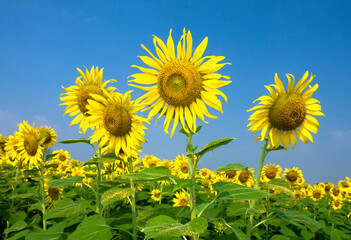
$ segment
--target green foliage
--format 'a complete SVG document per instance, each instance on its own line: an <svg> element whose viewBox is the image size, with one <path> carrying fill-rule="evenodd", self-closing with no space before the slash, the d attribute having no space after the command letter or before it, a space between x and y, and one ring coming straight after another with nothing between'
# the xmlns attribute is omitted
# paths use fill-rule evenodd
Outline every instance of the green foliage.
<svg viewBox="0 0 351 240"><path fill-rule="evenodd" d="M235 138L222 138L224 139L220 139L213 141L212 141L204 146L199 152L195 153L198 159L202 157L204 154L217 148L221 146L229 144Z"/></svg>
<svg viewBox="0 0 351 240"><path fill-rule="evenodd" d="M217 198L219 199L234 200L258 200L263 198L270 194L266 192L259 189L256 189L247 187L233 183L227 182L219 182L214 184L213 183L213 187L218 193Z"/></svg>

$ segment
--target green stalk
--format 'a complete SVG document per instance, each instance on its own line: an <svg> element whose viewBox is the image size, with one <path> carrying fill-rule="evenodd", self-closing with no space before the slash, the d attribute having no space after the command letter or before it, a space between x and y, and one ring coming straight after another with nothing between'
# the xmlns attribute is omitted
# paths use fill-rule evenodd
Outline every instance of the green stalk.
<svg viewBox="0 0 351 240"><path fill-rule="evenodd" d="M96 194L96 212L101 215L102 215L101 197L99 191L99 190L101 183L101 163L100 161L97 165L97 177ZM101 156L101 149L98 149L97 158L99 159Z"/></svg>
<svg viewBox="0 0 351 240"><path fill-rule="evenodd" d="M267 149L268 142L269 138L266 136L263 145L261 153L260 160L257 173L255 180L254 188L257 189L258 189L261 175L264 162L266 156L268 152ZM250 214L247 229L246 236L247 234L247 240L250 240L253 227L252 229L253 223L253 215L251 212ZM250 201L250 208L254 208L255 204L255 200L251 200L253 201ZM266 135L270 131L269 130L268 128Z"/></svg>
<svg viewBox="0 0 351 240"><path fill-rule="evenodd" d="M191 145L192 137L193 133L189 131L189 133L186 133L187 139L187 144L186 151L188 155L188 168L189 178L191 181L191 187L189 187L190 197L190 216L191 220L195 218L196 218L196 210L195 212L196 205L196 201L195 182L195 177L196 169L194 169L194 154L193 156L194 150L192 144Z"/></svg>
<svg viewBox="0 0 351 240"><path fill-rule="evenodd" d="M137 231L136 226L137 228L136 208L135 193L135 187L134 183L133 178L130 178L130 186L132 193L131 199L130 204L131 202L132 216L132 220L133 236L133 240L137 240ZM131 157L128 158L129 164L129 173L132 174L133 172L133 161Z"/></svg>
<svg viewBox="0 0 351 240"><path fill-rule="evenodd" d="M41 166L40 170L41 172L41 180L42 196L42 202L41 202L43 218L43 229L45 232L47 227L46 224L46 218L45 220L44 215L46 211L46 207L45 192L44 183L45 179L44 174L44 163L42 163Z"/></svg>

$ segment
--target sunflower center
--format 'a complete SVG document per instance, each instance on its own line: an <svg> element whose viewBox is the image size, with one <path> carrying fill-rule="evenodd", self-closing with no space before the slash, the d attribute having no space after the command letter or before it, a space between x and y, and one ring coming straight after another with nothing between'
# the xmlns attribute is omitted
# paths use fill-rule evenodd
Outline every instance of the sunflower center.
<svg viewBox="0 0 351 240"><path fill-rule="evenodd" d="M271 168L266 170L266 174L265 174L268 179L274 179L276 177L277 171L274 169Z"/></svg>
<svg viewBox="0 0 351 240"><path fill-rule="evenodd" d="M107 131L111 134L115 136L123 136L130 132L132 124L132 120L126 108L125 108L121 106L114 106L109 108L108 108L105 113L104 120L104 125Z"/></svg>
<svg viewBox="0 0 351 240"><path fill-rule="evenodd" d="M46 136L44 140L44 144L49 143L50 142L52 138L50 133L49 132L45 132L46 134Z"/></svg>
<svg viewBox="0 0 351 240"><path fill-rule="evenodd" d="M338 196L340 193L340 189L336 187L335 189L334 187L333 194L334 196Z"/></svg>
<svg viewBox="0 0 351 240"><path fill-rule="evenodd" d="M181 167L181 171L186 174L188 173L188 166L187 165L184 165Z"/></svg>
<svg viewBox="0 0 351 240"><path fill-rule="evenodd" d="M157 165L155 164L157 163L153 162L149 164L150 169L151 167L155 167Z"/></svg>
<svg viewBox="0 0 351 240"><path fill-rule="evenodd" d="M187 199L182 198L180 201L180 205L184 206L188 204L188 203Z"/></svg>
<svg viewBox="0 0 351 240"><path fill-rule="evenodd" d="M236 171L234 170L232 171L226 171L225 173L227 177L227 178L231 178L235 177L236 173Z"/></svg>
<svg viewBox="0 0 351 240"><path fill-rule="evenodd" d="M27 135L25 138L24 143L24 147L26 151L29 155L34 156L37 152L39 145L39 144L36 138L32 135Z"/></svg>
<svg viewBox="0 0 351 240"><path fill-rule="evenodd" d="M83 114L86 114L87 110L88 99L93 99L93 97L89 94L97 94L102 96L103 94L103 92L98 86L94 85L84 85L79 91L77 95L77 100L78 106L80 110Z"/></svg>
<svg viewBox="0 0 351 240"><path fill-rule="evenodd" d="M250 174L249 173L245 171L246 172L242 172L239 176L239 181L242 183L246 183L248 180L250 176Z"/></svg>
<svg viewBox="0 0 351 240"><path fill-rule="evenodd" d="M339 200L335 200L334 203L335 207L336 207L340 206L341 202Z"/></svg>
<svg viewBox="0 0 351 240"><path fill-rule="evenodd" d="M58 159L63 162L64 161L67 159L65 155L60 155Z"/></svg>
<svg viewBox="0 0 351 240"><path fill-rule="evenodd" d="M272 106L270 107L269 112L269 121L273 127L279 130L288 131L293 130L297 128L302 124L305 119L306 115L306 111L305 102L302 96L298 94L284 94L277 99L276 99Z"/></svg>
<svg viewBox="0 0 351 240"><path fill-rule="evenodd" d="M58 188L53 188L49 187L48 192L48 193L51 198L55 195L59 193L59 192Z"/></svg>
<svg viewBox="0 0 351 240"><path fill-rule="evenodd" d="M292 182L296 181L298 177L298 174L295 172L289 172L286 176L287 179Z"/></svg>
<svg viewBox="0 0 351 240"><path fill-rule="evenodd" d="M321 192L317 191L316 190L313 194L313 196L315 199L319 199L321 196Z"/></svg>
<svg viewBox="0 0 351 240"><path fill-rule="evenodd" d="M189 105L195 101L196 99L201 97L202 83L203 79L196 66L190 62L186 60L176 59L164 65L160 72L158 76L158 88L160 96L169 104L175 106L185 106Z"/></svg>

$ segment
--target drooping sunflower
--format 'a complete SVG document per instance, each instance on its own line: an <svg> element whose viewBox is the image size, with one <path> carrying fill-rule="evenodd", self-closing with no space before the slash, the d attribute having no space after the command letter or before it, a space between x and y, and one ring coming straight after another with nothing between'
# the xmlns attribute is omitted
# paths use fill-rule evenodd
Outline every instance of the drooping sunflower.
<svg viewBox="0 0 351 240"><path fill-rule="evenodd" d="M103 153L114 152L117 156L124 153L127 157L132 156L138 159L138 153L142 147L141 143L146 142L144 130L147 129L143 124L148 122L148 120L140 116L135 113L143 107L131 100L130 93L133 91L127 91L124 95L115 93L114 92L110 94L105 98L96 94L91 94L93 98L88 100L89 105L87 106L89 115L88 120L96 129L91 137L91 142L99 142L98 147L101 148Z"/></svg>
<svg viewBox="0 0 351 240"><path fill-rule="evenodd" d="M282 143L285 150L289 149L290 142L295 147L298 137L303 143L313 142L313 138L310 132L318 134L319 122L314 116L325 116L321 111L320 102L316 99L312 98L313 93L318 89L318 84L311 86L310 85L315 76L311 74L310 78L308 79L309 74L307 70L296 86L294 76L290 74L286 74L289 82L286 91L276 72L275 77L275 84L264 87L269 91L269 95L262 96L253 102L259 101L258 105L248 110L254 112L250 117L248 126L251 132L261 131L261 142L265 137L268 130L269 142L269 147L276 148Z"/></svg>
<svg viewBox="0 0 351 240"><path fill-rule="evenodd" d="M46 126L42 126L38 128L41 136L45 133L45 137L43 143L43 147L45 148L49 148L53 146L53 144L55 144L57 137L57 135L54 129L51 128Z"/></svg>
<svg viewBox="0 0 351 240"><path fill-rule="evenodd" d="M143 73L137 73L129 76L135 78L129 81L148 86L144 86L129 84L131 86L136 87L147 92L137 100L151 106L146 109L151 109L148 115L149 120L159 112L160 112L158 119L165 114L164 131L167 133L173 117L174 121L170 136L172 137L179 121L183 128L188 132L186 125L194 133L196 129L196 119L198 118L205 122L204 116L211 118L217 118L209 113L206 106L207 105L223 113L221 101L216 96L221 95L227 103L227 98L225 94L217 89L231 83L231 81L223 81L222 78L227 79L230 77L215 73L225 65L231 63L218 63L226 58L222 56L212 56L202 57L207 45L208 40L207 36L193 52L193 40L190 30L186 33L185 28L175 51L174 43L171 35L172 28L167 41L167 46L162 40L155 36L153 40L157 57L150 52L144 45L140 45L152 56L139 56L142 61L151 68L147 68L131 65L137 68Z"/></svg>
<svg viewBox="0 0 351 240"><path fill-rule="evenodd" d="M290 185L294 187L298 186L302 186L304 184L305 180L303 176L302 171L297 168L299 167L294 167L291 169L285 169L283 174L282 176Z"/></svg>
<svg viewBox="0 0 351 240"><path fill-rule="evenodd" d="M280 178L280 175L282 171L282 167L281 169L280 165L273 164L269 163L271 164L267 164L262 170L261 181L264 182L268 182L273 179Z"/></svg>
<svg viewBox="0 0 351 240"><path fill-rule="evenodd" d="M34 166L38 168L40 163L42 162L43 150L42 144L44 140L45 139L40 139L40 134L39 129L35 128L35 124L33 120L33 126L30 126L27 121L23 121L25 122L18 124L19 130L18 135L16 136L19 140L15 147L17 147L16 151L20 151L20 153L19 153L25 164L29 163L30 166Z"/></svg>
<svg viewBox="0 0 351 240"><path fill-rule="evenodd" d="M77 115L72 121L70 125L74 125L79 123L79 127L85 135L85 133L88 128L94 128L87 120L88 112L87 114L88 108L87 110L88 99L92 99L91 94L96 94L104 97L117 88L111 87L105 87L111 81L117 81L112 79L102 82L103 68L99 70L98 67L94 68L94 65L89 72L87 68L85 75L82 70L78 68L77 69L81 76L76 78L76 85L71 86L67 88L61 87L68 92L62 93L60 99L63 103L59 104L59 106L63 105L67 105L64 115L68 114L71 116Z"/></svg>
<svg viewBox="0 0 351 240"><path fill-rule="evenodd" d="M171 200L174 202L174 207L186 206L190 206L188 198L190 196L186 196L189 194L182 192L176 192L175 196L176 197Z"/></svg>

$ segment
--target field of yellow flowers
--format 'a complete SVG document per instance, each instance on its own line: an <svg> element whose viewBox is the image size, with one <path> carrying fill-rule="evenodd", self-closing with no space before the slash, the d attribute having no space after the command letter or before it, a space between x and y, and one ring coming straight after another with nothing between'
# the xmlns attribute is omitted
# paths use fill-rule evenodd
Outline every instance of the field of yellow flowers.
<svg viewBox="0 0 351 240"><path fill-rule="evenodd" d="M221 63L223 56L203 56L208 42L207 36L197 47L193 47L192 32L184 30L177 45L173 41L171 31L166 42L154 35L155 54L142 45L150 56L138 56L147 67L133 65L139 72L131 75L130 86L146 91L139 99L132 100L131 90L125 93L118 92L114 79L103 81L103 69L94 66L84 72L78 68L79 75L72 86L64 87L60 99L65 107L64 114L72 117L71 125L79 124L79 131L84 134L91 130L92 134L86 138L62 140L60 144L87 144L94 149L95 155L85 162L80 162L72 158L66 149L51 151L58 137L54 129L48 126L37 126L24 121L18 124L18 130L9 136L0 136L0 184L1 238L10 240L83 239L153 239L157 240L170 239L248 239L286 240L293 239L351 239L351 179L347 176L336 184L323 182L313 185L306 183L302 172L296 167L284 170L278 165L264 162L271 151L288 150L295 147L299 139L302 143L314 142L311 133L317 134L319 127L318 116L322 116L320 101L312 97L319 85L311 85L315 76L306 72L297 82L292 74L287 74L288 83L286 88L276 73L273 84L265 86L268 94L260 97L253 102L258 104L247 111L251 112L248 125L251 133L260 132L255 140L263 143L257 169L237 163L228 164L213 171L206 168L199 169L198 164L204 155L219 147L229 147L233 138L217 139L200 148L193 145L192 135L202 133L197 120L205 122L217 118L208 111L209 106L222 113L222 103L218 96L227 101L227 96L218 89L231 83L230 78L217 72L229 63ZM157 117L156 122L164 115L163 129L171 138L175 134L183 134L187 144L174 159L161 159L153 155L138 156L145 141L146 123ZM143 117L138 113L148 111L147 117Z"/></svg>

